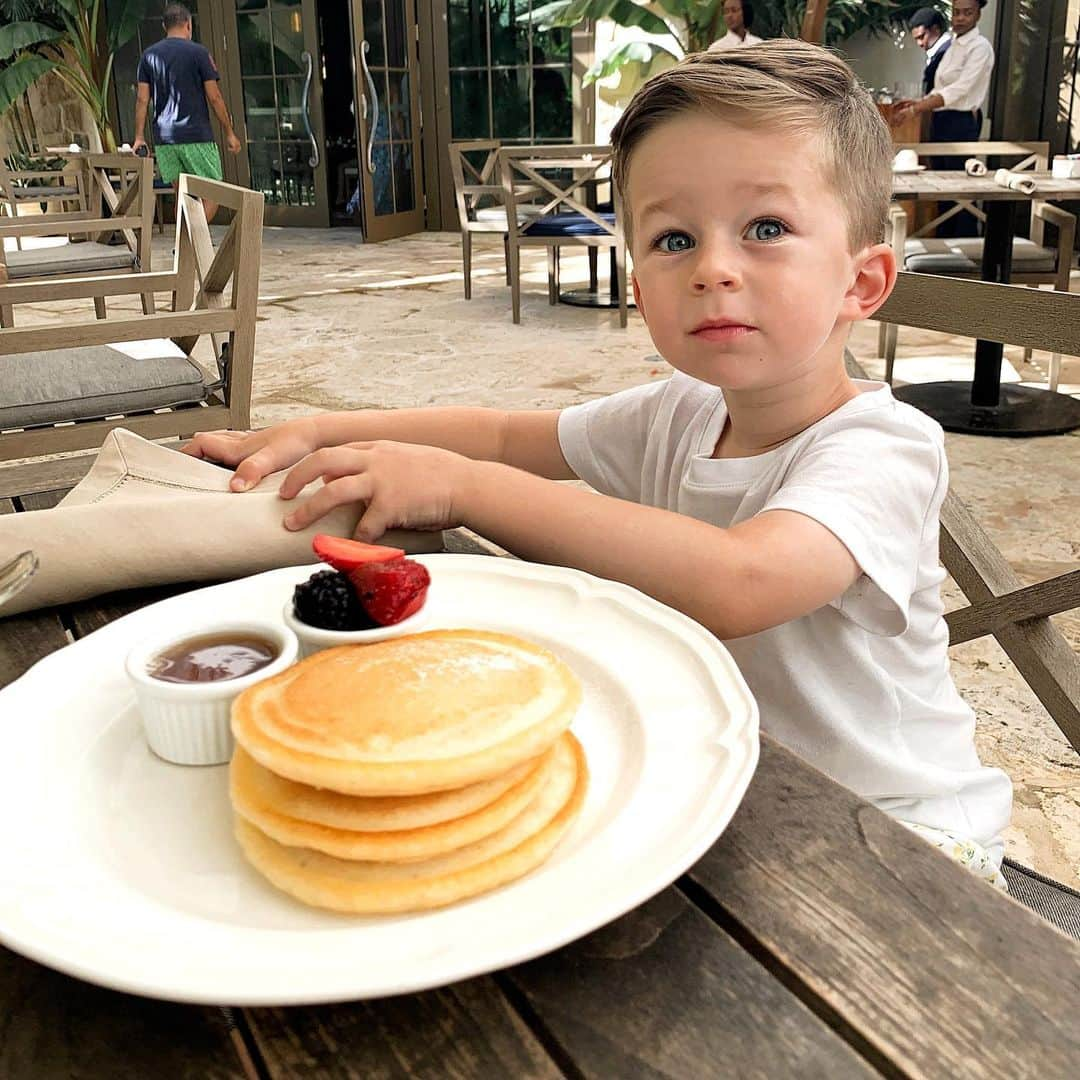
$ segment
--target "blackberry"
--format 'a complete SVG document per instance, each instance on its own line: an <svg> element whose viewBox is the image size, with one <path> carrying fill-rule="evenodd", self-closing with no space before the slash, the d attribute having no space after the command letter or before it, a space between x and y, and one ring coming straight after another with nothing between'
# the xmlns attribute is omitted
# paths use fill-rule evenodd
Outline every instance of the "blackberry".
<svg viewBox="0 0 1080 1080"><path fill-rule="evenodd" d="M377 625L367 614L361 604L354 588L345 574L331 570L326 570L315 574L294 589L293 608L296 617L310 626L333 630L359 630L372 628Z"/></svg>

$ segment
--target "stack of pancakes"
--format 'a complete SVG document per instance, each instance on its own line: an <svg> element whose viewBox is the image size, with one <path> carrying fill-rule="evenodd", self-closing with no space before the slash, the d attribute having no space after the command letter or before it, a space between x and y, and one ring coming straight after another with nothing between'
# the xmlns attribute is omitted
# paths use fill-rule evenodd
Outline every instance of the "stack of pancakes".
<svg viewBox="0 0 1080 1080"><path fill-rule="evenodd" d="M549 855L581 809L589 779L581 746L567 729L582 698L579 682L567 665L542 647L510 635L476 630L441 630L322 651L239 694L232 708L232 727L238 745L229 772L237 838L248 860L278 888L309 904L351 913L389 913L438 907L494 888L529 872Z"/></svg>

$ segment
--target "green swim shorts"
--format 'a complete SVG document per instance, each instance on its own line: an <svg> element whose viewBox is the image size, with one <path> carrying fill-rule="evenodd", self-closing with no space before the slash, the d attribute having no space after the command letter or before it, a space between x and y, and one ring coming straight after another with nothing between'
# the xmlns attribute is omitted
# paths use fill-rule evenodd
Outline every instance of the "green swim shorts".
<svg viewBox="0 0 1080 1080"><path fill-rule="evenodd" d="M219 181L223 179L222 164L217 144L212 142L179 144L157 144L153 149L162 180L168 183L174 183L182 172Z"/></svg>

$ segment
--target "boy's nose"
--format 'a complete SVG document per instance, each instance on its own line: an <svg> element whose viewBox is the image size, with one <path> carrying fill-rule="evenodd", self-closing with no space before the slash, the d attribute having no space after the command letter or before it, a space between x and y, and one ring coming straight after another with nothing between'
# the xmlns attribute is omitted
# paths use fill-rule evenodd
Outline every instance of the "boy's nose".
<svg viewBox="0 0 1080 1080"><path fill-rule="evenodd" d="M713 289L732 289L741 287L741 277L733 253L718 248L710 250L702 247L699 257L694 265L691 280L691 285L695 292L706 292Z"/></svg>

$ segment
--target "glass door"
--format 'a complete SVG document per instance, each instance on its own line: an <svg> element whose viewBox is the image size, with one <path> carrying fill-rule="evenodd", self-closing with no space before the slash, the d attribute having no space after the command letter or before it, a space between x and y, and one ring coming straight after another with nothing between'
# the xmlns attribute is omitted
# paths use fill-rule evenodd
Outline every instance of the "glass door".
<svg viewBox="0 0 1080 1080"><path fill-rule="evenodd" d="M359 164L363 187L363 211L365 239L379 241L420 231L424 228L424 210L421 189L421 165L416 18L413 0L353 0L354 45L360 141Z"/></svg>
<svg viewBox="0 0 1080 1080"><path fill-rule="evenodd" d="M330 218L325 161L321 65L315 0L226 0L227 14L234 22L239 85L228 88L234 123L247 151L241 153L241 182L264 194L266 225L327 226Z"/></svg>

